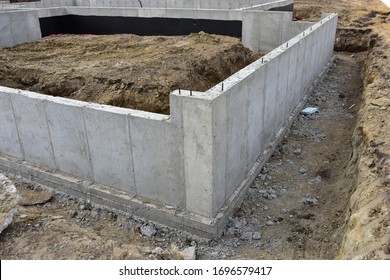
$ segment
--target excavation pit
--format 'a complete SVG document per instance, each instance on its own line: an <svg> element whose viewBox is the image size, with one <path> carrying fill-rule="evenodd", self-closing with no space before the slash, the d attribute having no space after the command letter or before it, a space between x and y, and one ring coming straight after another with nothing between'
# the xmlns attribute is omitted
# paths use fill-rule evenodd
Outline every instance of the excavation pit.
<svg viewBox="0 0 390 280"><path fill-rule="evenodd" d="M204 92L192 90L175 90L170 95L170 114L166 115L66 99L7 87L0 87L0 131L0 167L3 171L17 174L42 184L76 196L96 204L109 207L209 238L218 236L231 213L242 200L247 188L267 160L305 102L312 83L318 82L318 76L324 73L332 56L338 15L327 13L319 23L291 22L292 14L287 12L270 12L239 10L122 9L62 7L29 11L9 12L9 20L18 19L37 32L17 32L24 29L10 29L14 45L19 38L24 39L33 34L38 34L36 39L40 39L39 19L44 17L74 15L135 16L169 18L185 18L215 20L232 20L241 22L242 44L253 51L266 50L267 54Z"/></svg>

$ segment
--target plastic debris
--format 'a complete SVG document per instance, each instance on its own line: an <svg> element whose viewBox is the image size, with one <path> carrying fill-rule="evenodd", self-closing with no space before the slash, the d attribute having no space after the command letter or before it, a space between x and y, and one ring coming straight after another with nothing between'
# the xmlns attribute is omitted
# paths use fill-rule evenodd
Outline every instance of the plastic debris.
<svg viewBox="0 0 390 280"><path fill-rule="evenodd" d="M308 107L306 108L301 111L301 114L306 115L311 115L315 113L318 113L319 112L318 108L314 107Z"/></svg>

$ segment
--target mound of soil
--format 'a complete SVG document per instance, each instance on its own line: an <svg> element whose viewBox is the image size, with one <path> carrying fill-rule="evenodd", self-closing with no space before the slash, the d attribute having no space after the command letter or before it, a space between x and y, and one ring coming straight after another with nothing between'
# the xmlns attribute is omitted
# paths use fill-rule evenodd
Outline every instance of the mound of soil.
<svg viewBox="0 0 390 280"><path fill-rule="evenodd" d="M29 90L50 95L154 112L158 113L169 114L169 93L176 89L191 89L197 91L205 91L259 58L260 54L253 53L242 45L239 39L225 36L211 35L201 32L185 36L153 36L149 37L132 35L87 36L67 35L19 45L12 48L0 49L0 85Z"/></svg>

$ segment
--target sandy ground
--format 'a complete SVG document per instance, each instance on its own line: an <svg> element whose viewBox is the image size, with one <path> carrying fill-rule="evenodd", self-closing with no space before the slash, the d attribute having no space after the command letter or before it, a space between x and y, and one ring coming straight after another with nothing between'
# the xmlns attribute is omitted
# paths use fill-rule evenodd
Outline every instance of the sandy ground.
<svg viewBox="0 0 390 280"><path fill-rule="evenodd" d="M303 19L317 19L321 12L335 11L339 13L340 19L335 47L338 51L334 65L320 85L316 87L306 106L319 107L319 113L308 117L301 116L295 121L290 133L279 146L275 153L251 187L244 203L231 218L220 240L206 241L184 233L88 205L65 195L55 194L49 201L31 205L26 204L18 206L18 213L11 224L0 236L0 259L161 259L180 258L179 250L196 245L197 259L390 259L390 253L390 176L390 110L385 101L390 97L389 87L390 71L390 38L389 9L379 1L359 0L353 1L319 0L296 0L295 15ZM48 197L37 185L23 183L19 178L12 178L24 199L28 201L33 197Z"/></svg>
<svg viewBox="0 0 390 280"><path fill-rule="evenodd" d="M196 91L205 91L260 57L260 54L253 53L242 45L238 39L225 36L209 35L202 32L185 36L151 36L121 35L99 36L69 36L55 37L37 42L22 44L12 48L0 49L0 85L29 90L51 95L159 113L169 114L169 93L177 89L190 89Z"/></svg>

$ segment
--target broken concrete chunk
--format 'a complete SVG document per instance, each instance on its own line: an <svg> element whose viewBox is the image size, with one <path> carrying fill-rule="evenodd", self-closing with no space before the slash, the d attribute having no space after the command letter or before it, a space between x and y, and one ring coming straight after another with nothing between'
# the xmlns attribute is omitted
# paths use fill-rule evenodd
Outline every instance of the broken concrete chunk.
<svg viewBox="0 0 390 280"><path fill-rule="evenodd" d="M248 240L248 241L252 240L253 233L251 232L250 232L246 231L248 232L243 232L240 239L243 240Z"/></svg>
<svg viewBox="0 0 390 280"><path fill-rule="evenodd" d="M20 197L15 187L11 181L4 175L0 172L0 233L8 227L17 211L17 207L20 201Z"/></svg>
<svg viewBox="0 0 390 280"><path fill-rule="evenodd" d="M193 246L191 247L186 248L180 252L183 254L184 258L184 260L196 260L196 246Z"/></svg>
<svg viewBox="0 0 390 280"><path fill-rule="evenodd" d="M154 236L157 232L156 228L152 225L146 224L148 225L145 225L141 226L140 231L142 235L150 238Z"/></svg>
<svg viewBox="0 0 390 280"><path fill-rule="evenodd" d="M260 232L254 232L252 238L254 240L261 240L262 237Z"/></svg>

